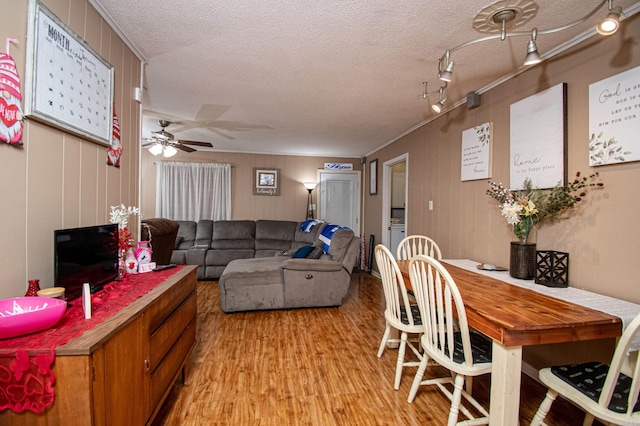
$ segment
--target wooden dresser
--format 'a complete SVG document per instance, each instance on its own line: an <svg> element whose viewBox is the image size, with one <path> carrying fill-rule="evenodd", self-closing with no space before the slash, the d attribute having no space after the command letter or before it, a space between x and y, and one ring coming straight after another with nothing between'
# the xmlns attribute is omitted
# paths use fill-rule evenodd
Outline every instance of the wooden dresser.
<svg viewBox="0 0 640 426"><path fill-rule="evenodd" d="M196 266L185 266L166 281L81 336L56 349L56 357L53 369L55 377L55 402L42 414L38 415L31 412L15 413L8 410L0 413L0 422L3 426L16 425L94 425L143 425L151 423L178 378L187 379L189 357L196 343L196 320L197 306L196 283Z"/></svg>

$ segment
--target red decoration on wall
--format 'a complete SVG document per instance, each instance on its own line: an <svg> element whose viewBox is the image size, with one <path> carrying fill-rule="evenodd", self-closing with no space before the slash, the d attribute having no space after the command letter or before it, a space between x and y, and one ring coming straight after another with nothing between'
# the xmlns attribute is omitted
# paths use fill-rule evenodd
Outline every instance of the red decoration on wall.
<svg viewBox="0 0 640 426"><path fill-rule="evenodd" d="M22 96L20 90L20 81L15 62L12 57L5 53L0 53L0 140L18 146L22 146L22 141L23 115L21 105Z"/></svg>
<svg viewBox="0 0 640 426"><path fill-rule="evenodd" d="M107 164L117 167L120 167L120 157L122 152L122 148L120 138L120 132L119 121L114 108L113 113L113 126L112 135L111 146L108 150L107 160Z"/></svg>

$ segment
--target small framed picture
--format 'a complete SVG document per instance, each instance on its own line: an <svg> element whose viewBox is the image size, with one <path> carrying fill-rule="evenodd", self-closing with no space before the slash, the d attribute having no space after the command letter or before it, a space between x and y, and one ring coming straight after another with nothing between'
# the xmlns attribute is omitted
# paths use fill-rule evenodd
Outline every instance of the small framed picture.
<svg viewBox="0 0 640 426"><path fill-rule="evenodd" d="M376 195L377 193L377 168L378 160L376 159L369 162L369 194L372 195Z"/></svg>
<svg viewBox="0 0 640 426"><path fill-rule="evenodd" d="M279 173L279 169L255 168L253 170L253 194L255 195L280 196Z"/></svg>

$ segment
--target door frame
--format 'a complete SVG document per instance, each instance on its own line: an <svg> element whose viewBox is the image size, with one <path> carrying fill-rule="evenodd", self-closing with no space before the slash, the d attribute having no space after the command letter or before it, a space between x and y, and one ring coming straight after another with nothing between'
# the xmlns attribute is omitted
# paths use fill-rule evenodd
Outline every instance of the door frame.
<svg viewBox="0 0 640 426"><path fill-rule="evenodd" d="M357 176L356 183L356 188L354 188L354 196L356 197L355 204L355 221L357 229L353 229L354 235L359 236L361 227L361 190L360 192L361 184L361 176L362 174L360 170L342 170L318 169L317 172L316 200L317 206L317 219L321 218L321 206L322 204L320 199L321 195L320 186L322 174L349 174Z"/></svg>
<svg viewBox="0 0 640 426"><path fill-rule="evenodd" d="M394 158L388 160L383 163L382 199L382 213L381 234L382 244L388 247L390 246L391 234L390 222L391 218L391 190L392 166L402 162L406 162L405 189L405 231L408 227L407 218L407 213L409 206L408 188L409 176L409 153L405 153Z"/></svg>

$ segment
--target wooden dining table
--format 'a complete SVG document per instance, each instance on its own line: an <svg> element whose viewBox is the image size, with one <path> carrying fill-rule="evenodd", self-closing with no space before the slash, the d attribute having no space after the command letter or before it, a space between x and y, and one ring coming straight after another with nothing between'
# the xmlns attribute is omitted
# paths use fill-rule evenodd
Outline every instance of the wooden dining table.
<svg viewBox="0 0 640 426"><path fill-rule="evenodd" d="M521 383L522 353L524 346L588 340L615 338L622 334L622 322L620 318L583 306L564 301L484 275L449 264L445 261L441 261L454 280L461 294L464 303L469 326L492 339L493 347L490 405L490 425L512 426L519 424L520 387ZM406 285L410 285L409 268L409 261L397 261Z"/></svg>

